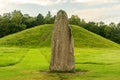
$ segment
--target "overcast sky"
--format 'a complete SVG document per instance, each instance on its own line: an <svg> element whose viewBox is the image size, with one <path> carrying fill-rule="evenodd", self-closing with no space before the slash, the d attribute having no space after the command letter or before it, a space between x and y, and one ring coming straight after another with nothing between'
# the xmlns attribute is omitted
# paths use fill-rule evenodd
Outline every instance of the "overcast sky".
<svg viewBox="0 0 120 80"><path fill-rule="evenodd" d="M114 22L116 23L120 22L120 0L0 0L0 15L4 14L2 13L10 12L14 10L22 10L20 11L24 14L30 14L31 16L35 16L39 13L44 14L42 15L46 15L48 11L51 11L52 15L55 15L58 10L62 9L66 11L68 15L69 16L73 15L71 14L77 15L81 18L85 19L87 21L96 21L94 22L104 21L106 23Z"/></svg>

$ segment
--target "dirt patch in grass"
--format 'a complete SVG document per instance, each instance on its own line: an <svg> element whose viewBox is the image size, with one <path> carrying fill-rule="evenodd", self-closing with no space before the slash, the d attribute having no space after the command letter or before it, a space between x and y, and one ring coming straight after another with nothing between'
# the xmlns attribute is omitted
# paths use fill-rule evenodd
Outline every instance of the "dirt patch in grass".
<svg viewBox="0 0 120 80"><path fill-rule="evenodd" d="M39 72L43 74L56 74L54 73L59 74L83 74L88 72L88 70L77 70L74 72L52 72L45 70L40 70Z"/></svg>

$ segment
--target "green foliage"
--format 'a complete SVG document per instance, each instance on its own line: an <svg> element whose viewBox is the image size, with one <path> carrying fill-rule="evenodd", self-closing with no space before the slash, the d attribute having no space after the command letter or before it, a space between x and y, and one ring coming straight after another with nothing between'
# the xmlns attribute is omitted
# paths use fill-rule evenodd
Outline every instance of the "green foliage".
<svg viewBox="0 0 120 80"><path fill-rule="evenodd" d="M39 25L43 24L44 22L44 16L41 15L43 14L38 14L37 18L36 19L36 24Z"/></svg>
<svg viewBox="0 0 120 80"><path fill-rule="evenodd" d="M86 30L80 27L74 25L73 27L72 25L72 29L74 30L72 30L74 38L74 43L75 41L74 45L75 43L75 47L95 47L104 48L102 47L110 48L111 46L118 47L120 46L120 45L119 45L115 43L100 36Z"/></svg>
<svg viewBox="0 0 120 80"><path fill-rule="evenodd" d="M87 23L83 20L80 20L80 21L79 25L82 25L85 29L79 26L74 25L71 26L75 44L75 58L76 72L74 73L49 73L49 67L51 48L51 41L53 26L52 24L48 24L34 27L35 28L29 28L35 26L36 24L37 17L31 17L28 15L24 15L22 24L18 24L22 22L16 21L15 23L11 22L10 17L11 19L11 13L7 13L3 15L5 16L0 16L0 33L6 37L0 38L0 79L1 80L52 80L112 80L119 80L120 78L120 67L119 69L120 63L120 57L119 59L120 53L120 45L104 38L100 36L88 31L89 30L108 38L114 41L118 42L120 38L120 22L118 25L110 24L111 28L103 23L102 22L98 23L91 22ZM7 36L5 36L6 34L10 34L13 30L13 32L25 29L26 27L31 29L29 29ZM13 48L13 46L20 47L26 47L24 48ZM2 46L10 46L8 47L1 47ZM77 20L75 24L79 24L77 22ZM9 47L12 46L11 48Z"/></svg>
<svg viewBox="0 0 120 80"><path fill-rule="evenodd" d="M21 60L22 62L22 60L25 56L25 51L26 53L27 49L17 48L8 48L4 47L6 48L0 48L0 67L9 66L14 65L18 63L20 63Z"/></svg>
<svg viewBox="0 0 120 80"><path fill-rule="evenodd" d="M36 26L36 18L32 17L31 18L28 14L28 16L24 15L23 24L27 25L26 26L26 28L30 28L34 26Z"/></svg>
<svg viewBox="0 0 120 80"><path fill-rule="evenodd" d="M54 23L55 15L53 18L50 11L48 11L48 12L44 19L44 23L47 24L53 24Z"/></svg>
<svg viewBox="0 0 120 80"><path fill-rule="evenodd" d="M48 11L47 15L44 17L40 12L37 16L33 17L28 15L30 14L22 14L21 11L15 10L11 13L4 13L2 17L0 14L0 37L3 37L10 34L18 32L25 29L33 27L38 25L47 24L53 24L56 16L54 16L56 15L52 16L50 11ZM117 24L117 25L113 22L112 22L108 25L107 25L103 22L102 21L97 23L93 22L85 22L85 20L84 19L80 19L78 15L72 15L69 19L69 23L73 25L77 25L82 27L97 34L113 41L117 43L120 43L120 23Z"/></svg>
<svg viewBox="0 0 120 80"><path fill-rule="evenodd" d="M37 26L33 28L32 28L19 32L18 33L7 36L0 39L0 46L12 46L27 47L50 47L51 45L51 41L53 26L52 24L47 24L45 25ZM112 48L119 48L120 46L117 44L100 36L86 30L78 26L73 25L71 28L72 28L73 35L74 39L74 43L75 47L96 47L101 48L105 47L107 48L111 48L112 45Z"/></svg>
<svg viewBox="0 0 120 80"><path fill-rule="evenodd" d="M7 13L3 14L3 15L0 20L0 37L6 36L6 35L14 33L22 30L26 29L26 25L22 24L23 19L22 21L23 17L23 16L21 12L19 11L14 10L16 11L12 12L12 15L11 13Z"/></svg>
<svg viewBox="0 0 120 80"><path fill-rule="evenodd" d="M97 23L93 22L85 22L84 19L80 19L77 15L72 15L69 19L70 24L73 24L78 25L84 28L97 34L102 36L115 42L120 44L120 23L117 24L117 25L113 22L112 22L108 25L107 25L103 22L102 21Z"/></svg>
<svg viewBox="0 0 120 80"><path fill-rule="evenodd" d="M18 25L22 23L23 19L23 13L22 15L21 11L14 10L11 15L13 15L11 17L11 21Z"/></svg>
<svg viewBox="0 0 120 80"><path fill-rule="evenodd" d="M117 25L114 23L113 22L108 25L106 25L102 22L98 22L100 23L91 24L91 26L89 25L91 23L87 23L84 28L86 28L86 29L98 34L102 36L115 42L120 43L120 39L119 41L120 37L120 34L119 36L120 32L120 28L119 25ZM92 26L94 28L90 28Z"/></svg>
<svg viewBox="0 0 120 80"><path fill-rule="evenodd" d="M39 13L36 17L29 16L29 14L22 14L21 11L15 10L13 12L9 13L4 13L2 17L0 14L0 38L10 34L18 32L25 29L33 27L39 25L46 24L50 23L48 24L53 24L55 19L55 16L51 17L53 16L51 14L49 10L48 14L45 16L45 19L43 15Z"/></svg>
<svg viewBox="0 0 120 80"><path fill-rule="evenodd" d="M36 80L34 79L41 80L63 80L61 79L70 80L112 80L119 80L120 78L120 67L119 69L120 63L120 57L119 59L120 54L120 50L116 49L112 49L100 48L102 49L94 48L75 48L75 58L76 64L75 62L76 69L75 67L76 71L75 73L50 73L49 70L49 65L50 55L51 49L49 48L44 47L40 48L30 48L26 49L20 48L5 48L5 46L3 50L3 48L0 48L0 52L1 51L3 56L0 56L0 58L5 58L3 59L9 60L9 58L7 58L12 56L13 60L14 61L16 61L13 56L15 56L19 59L21 58L18 52L18 50L22 49L21 50L23 54L20 53L20 54L26 56L20 61L21 62L14 65L12 65L8 67L0 67L0 80ZM7 52L8 53L3 53L3 52ZM8 61L11 62L12 64L12 61ZM7 64L6 61L5 64ZM4 61L3 62L4 64Z"/></svg>
<svg viewBox="0 0 120 80"><path fill-rule="evenodd" d="M70 19L69 17L69 20L70 24L77 25L81 24L80 23L80 18L76 15L72 15Z"/></svg>
<svg viewBox="0 0 120 80"><path fill-rule="evenodd" d="M14 46L29 47L38 47L42 46L40 47L45 46L50 46L51 42L51 35L53 27L53 25L40 25L42 26L37 26L33 28L28 29L24 31L16 33L17 34L13 34L9 36L4 37L0 39L1 45L6 46Z"/></svg>

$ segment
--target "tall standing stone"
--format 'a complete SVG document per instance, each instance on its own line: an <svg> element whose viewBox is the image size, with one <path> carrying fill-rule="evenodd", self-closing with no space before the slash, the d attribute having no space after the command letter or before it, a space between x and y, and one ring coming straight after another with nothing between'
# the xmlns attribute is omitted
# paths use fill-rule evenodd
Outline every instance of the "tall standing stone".
<svg viewBox="0 0 120 80"><path fill-rule="evenodd" d="M54 29L52 39L52 51L51 60L50 67L50 71L58 71L67 72L65 71L70 72L68 71L73 72L74 70L74 64L75 66L74 57L74 43L73 41L71 29L68 21L68 17L65 11L61 10L57 13L57 14L54 24Z"/></svg>

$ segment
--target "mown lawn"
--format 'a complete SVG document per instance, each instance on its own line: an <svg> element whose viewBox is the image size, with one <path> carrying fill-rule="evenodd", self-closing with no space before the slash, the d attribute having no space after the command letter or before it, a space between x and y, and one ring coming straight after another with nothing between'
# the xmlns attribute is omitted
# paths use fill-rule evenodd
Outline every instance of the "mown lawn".
<svg viewBox="0 0 120 80"><path fill-rule="evenodd" d="M51 49L46 47L42 48L11 48L1 47L0 50L0 80L120 80L120 50L118 49L114 49L96 48L75 48L76 73L50 73L49 70L50 55Z"/></svg>

